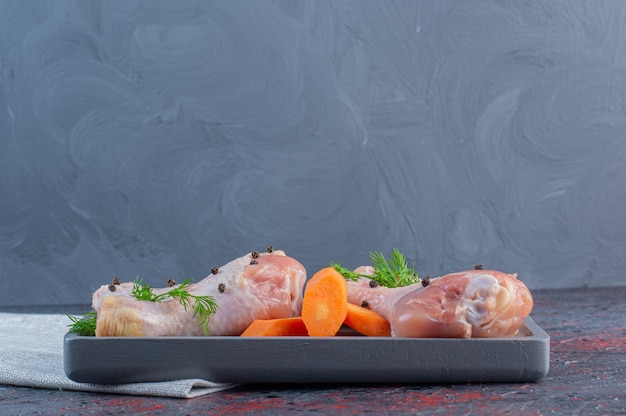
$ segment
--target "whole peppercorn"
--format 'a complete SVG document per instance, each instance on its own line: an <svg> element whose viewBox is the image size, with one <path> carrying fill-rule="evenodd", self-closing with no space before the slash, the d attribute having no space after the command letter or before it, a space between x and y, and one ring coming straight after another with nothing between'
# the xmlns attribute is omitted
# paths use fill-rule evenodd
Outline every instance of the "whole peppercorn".
<svg viewBox="0 0 626 416"><path fill-rule="evenodd" d="M365 300L363 300L361 304L361 307L367 308L369 305L369 303Z"/></svg>
<svg viewBox="0 0 626 416"><path fill-rule="evenodd" d="M111 292L115 292L116 290L116 284L115 286L112 282L111 284L109 284L108 288Z"/></svg>
<svg viewBox="0 0 626 416"><path fill-rule="evenodd" d="M213 274L217 274L219 271L220 270L216 267L215 267L211 269L211 273Z"/></svg>
<svg viewBox="0 0 626 416"><path fill-rule="evenodd" d="M173 279L169 279L167 282L168 287L172 287L176 285L176 283Z"/></svg>
<svg viewBox="0 0 626 416"><path fill-rule="evenodd" d="M483 266L480 264L476 264L478 265L475 265L474 269L477 270L483 270Z"/></svg>
<svg viewBox="0 0 626 416"><path fill-rule="evenodd" d="M257 259L261 256L260 255L257 251L253 251L251 254L251 255L253 259Z"/></svg>
<svg viewBox="0 0 626 416"><path fill-rule="evenodd" d="M423 287L427 287L430 283L431 277L429 276L427 276L422 279L422 283L421 281Z"/></svg>
<svg viewBox="0 0 626 416"><path fill-rule="evenodd" d="M272 246L271 245L267 247L267 251L268 253L272 253L274 250Z"/></svg>
<svg viewBox="0 0 626 416"><path fill-rule="evenodd" d="M224 293L225 289L225 285L224 283L220 283L218 286L218 290L220 293Z"/></svg>
<svg viewBox="0 0 626 416"><path fill-rule="evenodd" d="M378 282L374 280L370 280L369 285L372 288L378 287L379 285L379 283Z"/></svg>

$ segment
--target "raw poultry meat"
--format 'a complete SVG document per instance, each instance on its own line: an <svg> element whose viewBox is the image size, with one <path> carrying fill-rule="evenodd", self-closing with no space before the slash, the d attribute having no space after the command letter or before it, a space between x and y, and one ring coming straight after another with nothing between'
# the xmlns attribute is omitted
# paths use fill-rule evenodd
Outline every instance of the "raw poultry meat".
<svg viewBox="0 0 626 416"><path fill-rule="evenodd" d="M305 268L296 260L279 250L262 253L250 253L232 261L216 270L204 279L187 287L189 293L196 296L213 296L219 308L210 318L209 325L210 335L240 335L253 320L291 317L300 315L302 303L302 291L306 277ZM161 302L141 301L131 297L132 281L115 285L113 292L108 285L103 286L94 293L92 303L93 308L97 313L96 336L192 336L205 335L205 331L199 324L198 317L193 317L193 307L185 311L177 298L171 298ZM177 285L167 288L153 289L154 294L164 293L177 287Z"/></svg>
<svg viewBox="0 0 626 416"><path fill-rule="evenodd" d="M517 279L517 275L491 270L470 270L450 274L431 280L429 285L425 287L420 283L398 288L390 288L382 286L370 287L370 279L364 277L358 280L348 282L348 302L361 305L365 301L369 308L384 316L390 323L392 336L420 338L480 338L503 337L515 335L532 309L533 302L529 289ZM356 269L359 273L372 274L373 268L367 266Z"/></svg>

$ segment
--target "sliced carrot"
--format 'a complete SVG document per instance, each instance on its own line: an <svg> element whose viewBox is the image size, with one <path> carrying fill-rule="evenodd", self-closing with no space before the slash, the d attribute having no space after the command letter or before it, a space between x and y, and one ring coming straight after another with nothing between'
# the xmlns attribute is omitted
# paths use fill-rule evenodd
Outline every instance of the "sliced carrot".
<svg viewBox="0 0 626 416"><path fill-rule="evenodd" d="M376 312L361 306L349 303L347 305L347 314L344 323L351 328L363 335L370 336L387 337L391 336L390 325L388 321L382 316Z"/></svg>
<svg viewBox="0 0 626 416"><path fill-rule="evenodd" d="M337 333L344 321L347 314L347 285L344 277L330 266L319 271L309 279L306 285L304 293L302 311L301 315L310 336L333 336Z"/></svg>
<svg viewBox="0 0 626 416"><path fill-rule="evenodd" d="M289 318L284 318L261 320L254 320L250 325L240 336L304 336L308 335L307 329L301 317L291 317Z"/></svg>

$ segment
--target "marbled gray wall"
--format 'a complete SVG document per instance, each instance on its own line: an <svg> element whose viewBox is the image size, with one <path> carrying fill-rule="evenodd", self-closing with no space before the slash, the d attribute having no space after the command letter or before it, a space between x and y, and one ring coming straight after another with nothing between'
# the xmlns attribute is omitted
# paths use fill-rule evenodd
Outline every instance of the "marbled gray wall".
<svg viewBox="0 0 626 416"><path fill-rule="evenodd" d="M204 277L210 270L248 251L272 245L299 259L311 273L335 260L351 267L368 261L368 251L403 250L422 275L438 275L479 264L516 273L532 288L626 285L626 5L623 1L294 1L1 1L0 15L0 305L87 303L94 288L116 276L128 281L139 275L155 286L172 277Z"/></svg>

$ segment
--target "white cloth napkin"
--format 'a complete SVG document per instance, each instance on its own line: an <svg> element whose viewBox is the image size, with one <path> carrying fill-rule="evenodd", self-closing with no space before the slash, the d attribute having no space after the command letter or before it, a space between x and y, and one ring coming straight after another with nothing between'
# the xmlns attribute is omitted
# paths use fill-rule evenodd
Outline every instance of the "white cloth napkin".
<svg viewBox="0 0 626 416"><path fill-rule="evenodd" d="M73 382L65 375L63 363L63 339L70 323L68 316L57 314L24 314L0 313L0 384L53 389L154 396L181 398L192 398L224 390L236 386L229 383L220 383L199 379L176 380L165 382L137 383L117 385L103 385Z"/></svg>

